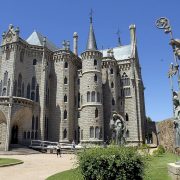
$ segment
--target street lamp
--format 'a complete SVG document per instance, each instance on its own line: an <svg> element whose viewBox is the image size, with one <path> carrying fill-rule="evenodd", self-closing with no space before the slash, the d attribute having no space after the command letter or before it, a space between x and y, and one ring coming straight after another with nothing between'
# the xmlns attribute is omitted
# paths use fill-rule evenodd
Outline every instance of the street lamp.
<svg viewBox="0 0 180 180"><path fill-rule="evenodd" d="M156 27L159 29L163 29L166 34L170 34L170 45L172 46L174 61L174 65L172 62L168 73L168 77L170 78L171 89L172 93L173 105L173 116L174 120L175 138L175 151L176 153L180 153L180 114L180 79L179 68L178 59L180 59L180 40L178 39L174 39L173 37L172 28L171 28L169 20L165 17L160 17L156 22ZM173 76L174 76L177 75L178 83L178 92L174 91L173 82ZM180 164L180 162L176 162L176 164Z"/></svg>

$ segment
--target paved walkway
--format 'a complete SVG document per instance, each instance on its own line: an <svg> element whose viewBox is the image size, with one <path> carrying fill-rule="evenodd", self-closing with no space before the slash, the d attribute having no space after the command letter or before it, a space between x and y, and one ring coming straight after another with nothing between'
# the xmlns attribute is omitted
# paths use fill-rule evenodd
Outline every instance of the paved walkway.
<svg viewBox="0 0 180 180"><path fill-rule="evenodd" d="M62 156L57 158L56 154L31 154L29 155L0 155L0 158L13 158L21 160L25 162L23 164L7 167L1 167L0 170L0 180L6 180L4 179L11 180L44 180L48 177L59 172L60 172L71 169L71 168L75 167L74 164L76 160L75 155L71 154L62 154Z"/></svg>

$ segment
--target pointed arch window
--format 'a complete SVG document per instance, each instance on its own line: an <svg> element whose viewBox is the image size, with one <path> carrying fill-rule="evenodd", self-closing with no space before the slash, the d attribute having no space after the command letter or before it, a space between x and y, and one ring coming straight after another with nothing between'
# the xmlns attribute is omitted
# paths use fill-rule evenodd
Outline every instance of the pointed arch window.
<svg viewBox="0 0 180 180"><path fill-rule="evenodd" d="M115 83L111 82L111 88L114 88L114 84Z"/></svg>
<svg viewBox="0 0 180 180"><path fill-rule="evenodd" d="M94 127L92 125L90 128L90 138L94 138Z"/></svg>
<svg viewBox="0 0 180 180"><path fill-rule="evenodd" d="M110 74L111 74L115 73L113 72L113 68L110 69Z"/></svg>
<svg viewBox="0 0 180 180"><path fill-rule="evenodd" d="M127 130L126 132L126 136L128 139L129 135L129 130Z"/></svg>
<svg viewBox="0 0 180 180"><path fill-rule="evenodd" d="M15 79L14 83L13 96L16 96L17 88L17 81Z"/></svg>
<svg viewBox="0 0 180 180"><path fill-rule="evenodd" d="M20 55L20 62L23 62L24 58L24 50L25 49L21 50Z"/></svg>
<svg viewBox="0 0 180 180"><path fill-rule="evenodd" d="M36 116L36 127L35 125L36 132L38 129L38 125L39 123L38 116Z"/></svg>
<svg viewBox="0 0 180 180"><path fill-rule="evenodd" d="M35 98L35 93L34 92L35 91L31 92L31 100L33 100L34 102Z"/></svg>
<svg viewBox="0 0 180 180"><path fill-rule="evenodd" d="M88 90L87 95L87 102L90 102L90 92Z"/></svg>
<svg viewBox="0 0 180 180"><path fill-rule="evenodd" d="M94 78L94 82L97 82L97 75L95 73Z"/></svg>
<svg viewBox="0 0 180 180"><path fill-rule="evenodd" d="M2 96L6 96L6 88L3 88Z"/></svg>
<svg viewBox="0 0 180 180"><path fill-rule="evenodd" d="M67 132L66 127L63 132L63 139L67 138Z"/></svg>
<svg viewBox="0 0 180 180"><path fill-rule="evenodd" d="M27 94L26 96L29 100L30 98L30 84L28 84L27 87Z"/></svg>
<svg viewBox="0 0 180 180"><path fill-rule="evenodd" d="M67 95L65 93L64 98L64 102L67 102Z"/></svg>
<svg viewBox="0 0 180 180"><path fill-rule="evenodd" d="M99 117L98 116L98 109L96 107L95 112L95 118Z"/></svg>
<svg viewBox="0 0 180 180"><path fill-rule="evenodd" d="M67 84L68 82L67 77L65 77L64 80L64 84Z"/></svg>
<svg viewBox="0 0 180 180"><path fill-rule="evenodd" d="M33 59L33 65L36 65L37 64L37 60L35 59Z"/></svg>
<svg viewBox="0 0 180 180"><path fill-rule="evenodd" d="M90 94L92 94L91 101L94 102L95 102L95 91L91 91L93 92Z"/></svg>
<svg viewBox="0 0 180 180"><path fill-rule="evenodd" d="M3 85L6 86L7 86L8 77L8 73L7 70L4 74L4 78Z"/></svg>
<svg viewBox="0 0 180 180"><path fill-rule="evenodd" d="M21 72L18 77L18 92L17 96L20 97L21 95L22 81L22 77Z"/></svg>
<svg viewBox="0 0 180 180"><path fill-rule="evenodd" d="M32 77L31 88L33 90L35 90L36 78L34 76Z"/></svg>
<svg viewBox="0 0 180 180"><path fill-rule="evenodd" d="M101 101L100 94L101 93L97 92L97 102L100 102Z"/></svg>
<svg viewBox="0 0 180 180"><path fill-rule="evenodd" d="M7 96L11 95L10 94L10 79L8 80L7 91Z"/></svg>
<svg viewBox="0 0 180 180"><path fill-rule="evenodd" d="M36 102L39 102L39 85L37 85L36 88Z"/></svg>
<svg viewBox="0 0 180 180"><path fill-rule="evenodd" d="M97 66L97 61L98 60L94 59L94 66Z"/></svg>
<svg viewBox="0 0 180 180"><path fill-rule="evenodd" d="M64 113L64 119L67 119L67 110L65 108Z"/></svg>
<svg viewBox="0 0 180 180"><path fill-rule="evenodd" d="M95 130L95 138L99 139L100 131L99 127L96 127Z"/></svg>
<svg viewBox="0 0 180 180"><path fill-rule="evenodd" d="M10 51L9 46L6 46L6 60L9 60L10 58Z"/></svg>
<svg viewBox="0 0 180 180"><path fill-rule="evenodd" d="M130 86L130 80L126 73L124 72L122 76L122 85L125 86Z"/></svg>
<svg viewBox="0 0 180 180"><path fill-rule="evenodd" d="M112 100L112 105L115 105L115 101L113 97Z"/></svg>
<svg viewBox="0 0 180 180"><path fill-rule="evenodd" d="M129 117L127 113L126 113L125 117L126 121L129 121Z"/></svg>
<svg viewBox="0 0 180 180"><path fill-rule="evenodd" d="M64 68L68 68L68 62L65 62L64 67Z"/></svg>

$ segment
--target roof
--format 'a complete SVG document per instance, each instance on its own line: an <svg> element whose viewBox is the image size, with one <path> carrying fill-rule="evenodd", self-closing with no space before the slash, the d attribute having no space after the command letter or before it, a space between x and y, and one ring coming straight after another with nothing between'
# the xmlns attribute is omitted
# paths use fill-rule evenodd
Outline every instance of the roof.
<svg viewBox="0 0 180 180"><path fill-rule="evenodd" d="M32 45L43 46L43 41L44 37L41 33L34 31L28 38L26 41L28 43ZM52 51L54 51L58 49L55 45L46 38L46 47Z"/></svg>
<svg viewBox="0 0 180 180"><path fill-rule="evenodd" d="M114 58L118 61L120 60L129 59L131 58L132 50L131 44L129 45L121 46L113 48L112 49L114 54ZM107 57L107 51L110 49L106 49L101 51L103 53L103 57Z"/></svg>
<svg viewBox="0 0 180 180"><path fill-rule="evenodd" d="M87 50L97 50L97 46L95 36L92 22L91 21L90 26L88 38L86 49Z"/></svg>

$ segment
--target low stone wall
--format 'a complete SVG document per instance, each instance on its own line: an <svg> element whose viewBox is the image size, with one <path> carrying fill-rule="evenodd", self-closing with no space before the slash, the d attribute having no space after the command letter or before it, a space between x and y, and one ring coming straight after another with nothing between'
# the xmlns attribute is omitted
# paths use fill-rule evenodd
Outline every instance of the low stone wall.
<svg viewBox="0 0 180 180"><path fill-rule="evenodd" d="M159 122L156 124L157 132L158 137L159 145L162 145L166 150L170 152L174 152L174 129L173 120L171 119L166 119L166 120Z"/></svg>

